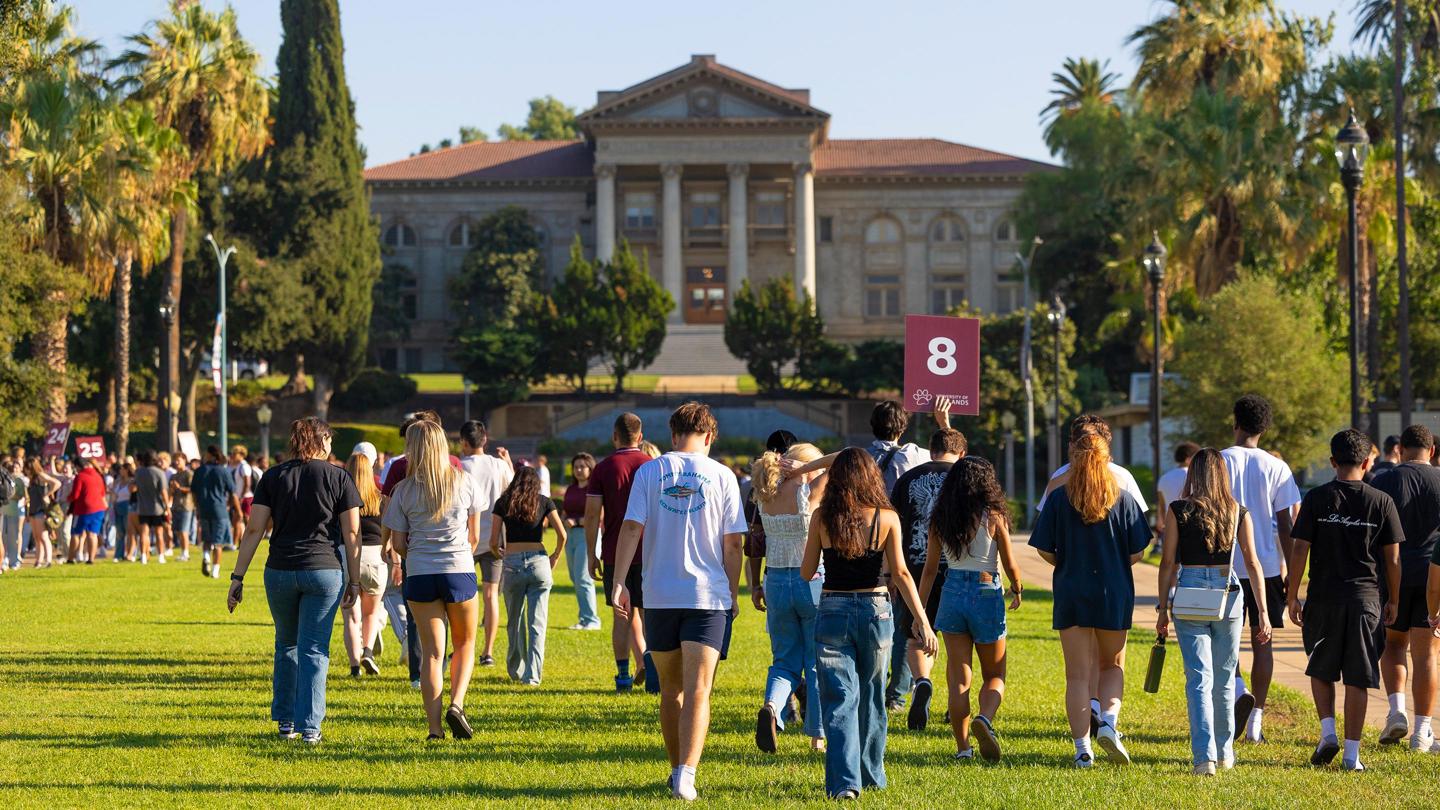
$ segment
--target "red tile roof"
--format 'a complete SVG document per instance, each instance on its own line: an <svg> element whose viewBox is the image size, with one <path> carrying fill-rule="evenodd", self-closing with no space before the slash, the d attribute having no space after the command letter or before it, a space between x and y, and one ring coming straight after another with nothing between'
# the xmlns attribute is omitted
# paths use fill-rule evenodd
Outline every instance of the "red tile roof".
<svg viewBox="0 0 1440 810"><path fill-rule="evenodd" d="M505 141L499 142L478 142L432 152L370 168L365 172L366 181L514 181L593 177L593 153L583 141ZM866 177L883 178L1012 175L1055 168L1049 164L937 139L864 139L826 141L813 153L817 177Z"/></svg>
<svg viewBox="0 0 1440 810"><path fill-rule="evenodd" d="M815 171L818 177L935 177L969 175L1019 174L1055 168L1049 164L938 139L832 139L821 144L814 154Z"/></svg>
<svg viewBox="0 0 1440 810"><path fill-rule="evenodd" d="M593 158L591 150L582 140L564 141L519 141L477 142L434 151L367 169L364 175L367 181L492 181L566 178L587 178L593 176Z"/></svg>

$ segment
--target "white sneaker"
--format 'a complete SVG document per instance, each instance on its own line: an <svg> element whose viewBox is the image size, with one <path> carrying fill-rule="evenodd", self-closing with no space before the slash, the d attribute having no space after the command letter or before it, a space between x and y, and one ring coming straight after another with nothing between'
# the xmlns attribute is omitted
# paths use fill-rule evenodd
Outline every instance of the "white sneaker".
<svg viewBox="0 0 1440 810"><path fill-rule="evenodd" d="M1091 754L1087 753L1082 753L1075 756L1073 764L1076 769L1089 769L1093 767L1093 758Z"/></svg>
<svg viewBox="0 0 1440 810"><path fill-rule="evenodd" d="M211 578L220 578L220 570L218 565L211 567Z"/></svg>
<svg viewBox="0 0 1440 810"><path fill-rule="evenodd" d="M1409 748L1411 752L1422 753L1437 751L1436 740L1433 731L1427 729L1424 734L1416 733L1411 736Z"/></svg>
<svg viewBox="0 0 1440 810"><path fill-rule="evenodd" d="M1401 743L1410 727L1409 720L1404 712L1391 711L1387 717L1386 724L1379 738L1380 745L1391 745Z"/></svg>
<svg viewBox="0 0 1440 810"><path fill-rule="evenodd" d="M158 556L158 564L164 564L168 562L167 557L163 554Z"/></svg>
<svg viewBox="0 0 1440 810"><path fill-rule="evenodd" d="M187 562L190 560L190 556L188 552L185 552L180 555L179 561L183 562Z"/></svg>
<svg viewBox="0 0 1440 810"><path fill-rule="evenodd" d="M1117 764L1130 764L1130 757L1121 740L1122 736L1114 727L1107 723L1102 723L1096 737L1097 744L1106 752L1109 760Z"/></svg>
<svg viewBox="0 0 1440 810"><path fill-rule="evenodd" d="M141 565L148 565L148 558L146 557L142 557L139 561Z"/></svg>

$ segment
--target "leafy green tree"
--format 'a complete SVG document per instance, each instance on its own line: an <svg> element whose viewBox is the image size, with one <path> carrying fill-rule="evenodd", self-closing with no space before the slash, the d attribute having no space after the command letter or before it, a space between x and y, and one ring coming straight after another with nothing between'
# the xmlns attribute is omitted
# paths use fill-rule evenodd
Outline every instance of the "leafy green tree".
<svg viewBox="0 0 1440 810"><path fill-rule="evenodd" d="M459 127L459 136L461 144L468 144L474 142L483 142L488 141L488 135L484 131L477 127L463 125Z"/></svg>
<svg viewBox="0 0 1440 810"><path fill-rule="evenodd" d="M412 318L408 317L404 307L404 296L407 290L415 285L415 275L409 267L397 264L388 264L383 267L379 280L373 288L372 297L371 332L372 344L395 344L409 339ZM378 359L373 361L375 366L379 365Z"/></svg>
<svg viewBox="0 0 1440 810"><path fill-rule="evenodd" d="M566 105L554 97L548 96L529 100L529 113L525 123L519 127L503 123L498 130L500 138L507 141L526 140L569 140L578 138L577 113L575 109Z"/></svg>
<svg viewBox="0 0 1440 810"><path fill-rule="evenodd" d="M803 353L810 352L823 335L824 325L808 293L796 298L793 284L789 278L782 277L772 280L757 290L746 279L733 301L724 325L724 337L727 348L735 356L745 361L747 369L763 393L775 393L785 386L784 368L797 362Z"/></svg>
<svg viewBox="0 0 1440 810"><path fill-rule="evenodd" d="M805 381L812 390L841 395L859 397L877 393L898 391L903 385L904 347L901 342L884 339L867 340L854 345L832 341L822 337L808 343L801 352L796 363L797 377Z"/></svg>
<svg viewBox="0 0 1440 810"><path fill-rule="evenodd" d="M571 248L570 259L561 277L542 302L537 324L543 356L541 367L559 373L576 385L582 394L587 391L586 380L591 364L604 355L604 336L615 332L614 321L624 315L610 306L612 297L595 264L584 257L578 235Z"/></svg>
<svg viewBox="0 0 1440 810"><path fill-rule="evenodd" d="M607 329L602 336L603 353L614 373L616 394L623 393L625 379L630 373L649 366L658 358L666 333L666 323L669 313L676 307L673 298L650 274L647 260L637 258L623 239L610 262L603 265L598 271L606 286L607 294L606 302L613 315L606 323Z"/></svg>
<svg viewBox="0 0 1440 810"><path fill-rule="evenodd" d="M1201 304L1199 320L1186 328L1169 369L1180 377L1176 392L1166 400L1172 415L1187 421L1195 441L1221 447L1231 439L1228 416L1235 400L1246 393L1260 393L1270 400L1275 412L1275 427L1266 437L1267 447L1280 451L1288 463L1298 468L1326 458L1329 435L1345 422L1347 375L1345 355L1330 344L1319 305L1313 298L1284 292L1271 277L1243 277Z"/></svg>

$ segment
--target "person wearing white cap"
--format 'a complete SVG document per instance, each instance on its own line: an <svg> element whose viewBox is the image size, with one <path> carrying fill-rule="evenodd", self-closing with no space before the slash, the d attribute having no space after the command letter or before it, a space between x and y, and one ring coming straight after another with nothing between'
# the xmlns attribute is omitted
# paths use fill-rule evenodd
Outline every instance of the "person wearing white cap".
<svg viewBox="0 0 1440 810"><path fill-rule="evenodd" d="M359 573L360 599L343 610L345 644L350 663L352 677L359 677L362 671L371 675L380 674L373 647L378 646L383 628L384 605L382 600L389 580L389 568L384 558L381 534L381 497L374 469L379 452L371 442L359 442L354 447L344 467L354 480L362 503L360 510L361 547Z"/></svg>

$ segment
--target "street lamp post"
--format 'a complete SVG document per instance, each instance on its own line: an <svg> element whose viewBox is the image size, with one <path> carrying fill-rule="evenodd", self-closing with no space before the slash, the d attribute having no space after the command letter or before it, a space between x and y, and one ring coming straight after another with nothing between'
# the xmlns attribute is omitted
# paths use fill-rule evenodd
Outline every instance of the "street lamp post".
<svg viewBox="0 0 1440 810"><path fill-rule="evenodd" d="M262 458L268 458L270 446L270 425L273 413L270 407L266 404L262 403L256 412L256 416L260 432L260 454Z"/></svg>
<svg viewBox="0 0 1440 810"><path fill-rule="evenodd" d="M176 407L173 403L177 398L173 390L161 396L157 403L163 412L163 427L157 423L157 434L163 430L163 434L157 436L157 443L163 450L172 451L176 449ZM159 314L167 336L175 316L175 300L168 286L159 304ZM162 349L162 359L167 355Z"/></svg>
<svg viewBox="0 0 1440 810"><path fill-rule="evenodd" d="M1151 285L1152 323L1152 364L1150 393L1151 414L1152 474L1158 490L1161 462L1162 381L1163 373L1161 348L1162 344L1160 310L1160 301L1167 251L1158 238L1158 232L1152 232L1152 242L1145 248L1142 262ZM1157 508L1163 508L1162 498L1156 497Z"/></svg>
<svg viewBox="0 0 1440 810"><path fill-rule="evenodd" d="M218 267L219 310L218 314L220 333L220 353L219 362L221 371L219 397L219 437L222 453L228 454L228 388L229 382L226 378L229 372L228 361L228 327L226 319L226 294L227 290L226 271L229 258L235 253L235 246L230 246L221 251L212 234L207 234L206 239L216 256Z"/></svg>
<svg viewBox="0 0 1440 810"><path fill-rule="evenodd" d="M1034 447L1035 443L1034 396L1031 355L1032 351L1032 319L1030 291L1030 271L1036 249L1044 242L1039 236L1034 236L1028 257L1017 252L1015 256L1022 268L1023 324L1021 352L1021 374L1025 396L1026 476L1026 494L1025 525L1030 526L1033 522L1036 503L1035 496L1035 480Z"/></svg>
<svg viewBox="0 0 1440 810"><path fill-rule="evenodd" d="M1014 431L1017 421L1015 414L1009 411L1005 411L999 416L1003 432L1005 475L1005 490L1008 497L1013 497L1015 485L1014 464Z"/></svg>
<svg viewBox="0 0 1440 810"><path fill-rule="evenodd" d="M1049 315L1053 328L1054 351L1053 378L1053 394L1055 405L1052 427L1055 439L1054 460L1052 470L1057 468L1062 460L1062 453L1060 449L1062 412L1060 405L1061 399L1061 370L1062 336L1063 325L1067 312L1065 305L1058 292L1053 296L1051 311Z"/></svg>
<svg viewBox="0 0 1440 810"><path fill-rule="evenodd" d="M1369 148L1368 135L1358 123L1352 111L1347 122L1337 135L1335 155L1340 166L1341 181L1347 195L1348 217L1348 272L1350 323L1349 346L1351 410L1351 427L1359 430L1366 430L1367 426L1362 422L1359 362L1359 327L1357 213L1356 196L1363 179L1364 164Z"/></svg>

